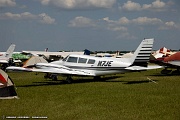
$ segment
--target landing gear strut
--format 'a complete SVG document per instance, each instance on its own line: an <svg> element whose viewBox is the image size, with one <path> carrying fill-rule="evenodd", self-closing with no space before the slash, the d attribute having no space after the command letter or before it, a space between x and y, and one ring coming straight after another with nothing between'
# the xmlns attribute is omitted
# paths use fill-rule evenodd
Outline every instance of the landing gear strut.
<svg viewBox="0 0 180 120"><path fill-rule="evenodd" d="M71 76L69 75L68 75L65 81L69 84L71 84L73 80Z"/></svg>

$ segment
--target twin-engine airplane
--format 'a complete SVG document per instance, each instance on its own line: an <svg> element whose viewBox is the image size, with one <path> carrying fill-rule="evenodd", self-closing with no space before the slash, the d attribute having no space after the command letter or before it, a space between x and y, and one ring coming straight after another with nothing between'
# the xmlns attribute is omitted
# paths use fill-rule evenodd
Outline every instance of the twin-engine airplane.
<svg viewBox="0 0 180 120"><path fill-rule="evenodd" d="M48 73L45 77L47 77L50 72L52 79L56 80L58 74L67 76L66 81L71 84L72 80L71 76L75 75L82 76L92 76L97 77L109 74L114 74L128 72L134 71L138 71L161 68L161 66L148 66L148 63L151 52L153 45L154 39L144 39L140 44L134 54L131 58L107 58L103 57L101 58L93 56L85 55L70 55L65 58L62 60L56 61L49 63L38 63L23 68L21 67L17 67L11 66L6 69L9 70L20 71L37 72L41 72Z"/></svg>

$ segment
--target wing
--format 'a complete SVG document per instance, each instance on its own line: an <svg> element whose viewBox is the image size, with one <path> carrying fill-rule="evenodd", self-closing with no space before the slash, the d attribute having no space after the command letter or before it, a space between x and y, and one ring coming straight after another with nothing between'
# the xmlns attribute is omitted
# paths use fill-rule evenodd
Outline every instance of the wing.
<svg viewBox="0 0 180 120"><path fill-rule="evenodd" d="M93 74L89 72L81 70L77 70L73 69L70 68L65 66L52 64L48 63L39 63L35 64L35 65L24 68L25 67L19 67L11 66L6 68L6 70L11 71L21 71L32 72L36 72L51 73L62 74L77 75L89 76L93 76Z"/></svg>
<svg viewBox="0 0 180 120"><path fill-rule="evenodd" d="M0 60L0 63L8 63L8 60Z"/></svg>

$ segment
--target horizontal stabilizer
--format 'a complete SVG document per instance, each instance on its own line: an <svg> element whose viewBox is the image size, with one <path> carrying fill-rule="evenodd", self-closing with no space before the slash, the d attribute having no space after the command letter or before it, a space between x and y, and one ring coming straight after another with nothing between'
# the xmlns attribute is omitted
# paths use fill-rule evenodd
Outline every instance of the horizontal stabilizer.
<svg viewBox="0 0 180 120"><path fill-rule="evenodd" d="M163 66L152 65L150 66L145 67L139 66L133 66L125 68L127 70L137 71L137 70L141 71L146 70L156 69L163 68Z"/></svg>

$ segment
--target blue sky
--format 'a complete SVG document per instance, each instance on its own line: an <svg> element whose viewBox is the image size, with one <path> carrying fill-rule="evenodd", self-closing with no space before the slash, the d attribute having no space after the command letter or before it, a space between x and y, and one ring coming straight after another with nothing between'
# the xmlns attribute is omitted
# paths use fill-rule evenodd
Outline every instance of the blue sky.
<svg viewBox="0 0 180 120"><path fill-rule="evenodd" d="M100 50L104 51L109 50L135 50L143 38L155 38L154 49L158 49L164 46L171 49L180 49L180 1L178 0L0 0L0 51L5 51L11 43L17 44L15 51L30 50L43 50L48 47L50 51L69 50L80 51L86 49L94 51Z"/></svg>

